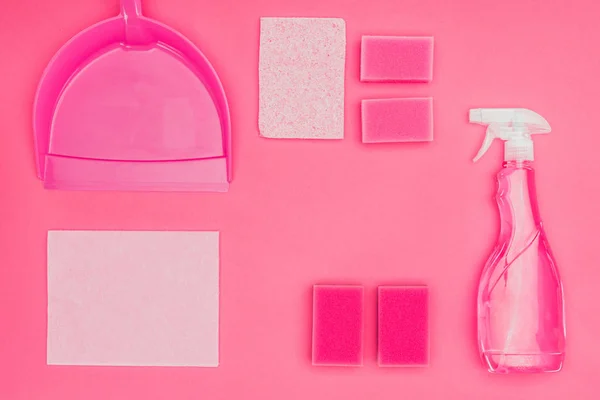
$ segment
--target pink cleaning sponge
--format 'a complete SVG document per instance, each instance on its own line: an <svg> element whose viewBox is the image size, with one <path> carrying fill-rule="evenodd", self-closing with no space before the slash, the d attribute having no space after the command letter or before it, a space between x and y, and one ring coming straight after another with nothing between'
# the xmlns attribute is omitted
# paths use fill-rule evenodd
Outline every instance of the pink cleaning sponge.
<svg viewBox="0 0 600 400"><path fill-rule="evenodd" d="M424 286L420 287L384 286L378 288L378 366L426 366L429 362L428 288Z"/></svg>
<svg viewBox="0 0 600 400"><path fill-rule="evenodd" d="M313 365L342 366L361 366L363 361L363 308L364 290L362 286L348 285L314 285L313 290L313 332L312 361Z"/></svg>
<svg viewBox="0 0 600 400"><path fill-rule="evenodd" d="M361 47L361 81L366 82L431 82L433 73L433 37L406 37L384 36L363 36Z"/></svg>
<svg viewBox="0 0 600 400"><path fill-rule="evenodd" d="M363 100L361 105L362 111L362 143L421 142L433 141L433 98L397 98L395 99L377 99Z"/></svg>

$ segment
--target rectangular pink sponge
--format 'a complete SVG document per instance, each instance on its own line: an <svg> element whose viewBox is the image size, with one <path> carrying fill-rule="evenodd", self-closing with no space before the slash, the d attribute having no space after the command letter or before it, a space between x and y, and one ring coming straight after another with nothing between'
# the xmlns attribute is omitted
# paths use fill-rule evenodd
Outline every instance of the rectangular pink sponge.
<svg viewBox="0 0 600 400"><path fill-rule="evenodd" d="M419 366L429 364L429 358L428 287L408 287L386 286L378 288L378 365L383 366Z"/></svg>
<svg viewBox="0 0 600 400"><path fill-rule="evenodd" d="M313 336L312 359L313 365L350 366L361 366L363 361L363 330L364 290L362 286L333 285L315 285L313 289Z"/></svg>
<svg viewBox="0 0 600 400"><path fill-rule="evenodd" d="M395 99L371 99L362 101L362 143L421 142L433 141L433 98L397 98Z"/></svg>
<svg viewBox="0 0 600 400"><path fill-rule="evenodd" d="M361 47L361 81L366 82L431 82L433 73L433 37L405 37L383 36L363 36Z"/></svg>

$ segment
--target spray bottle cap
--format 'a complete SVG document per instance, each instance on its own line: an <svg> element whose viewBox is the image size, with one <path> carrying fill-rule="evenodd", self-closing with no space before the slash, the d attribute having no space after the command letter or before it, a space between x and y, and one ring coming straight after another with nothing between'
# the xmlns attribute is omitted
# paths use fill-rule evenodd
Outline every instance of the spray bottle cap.
<svg viewBox="0 0 600 400"><path fill-rule="evenodd" d="M503 109L484 108L480 109L471 109L469 113L469 122L487 126L486 136L480 149L473 161L479 160L487 151L490 147L494 139L500 139L505 141L505 150L504 157L505 161L534 161L533 143L531 135L538 134L545 134L550 133L551 129L547 121L540 115L530 110L521 108L509 108Z"/></svg>

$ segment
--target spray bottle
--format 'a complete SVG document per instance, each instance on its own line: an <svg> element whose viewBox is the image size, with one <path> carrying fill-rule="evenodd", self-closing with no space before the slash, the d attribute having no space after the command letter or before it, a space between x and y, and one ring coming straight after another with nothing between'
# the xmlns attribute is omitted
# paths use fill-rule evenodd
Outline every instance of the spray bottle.
<svg viewBox="0 0 600 400"><path fill-rule="evenodd" d="M470 122L487 126L487 131L483 144L474 161L482 157L496 138L505 141L503 166L497 177L498 189L496 197L501 220L498 242L482 272L478 293L478 338L480 353L490 372L501 373L526 372L553 372L561 370L564 358L565 332L563 289L556 264L549 247L539 214L533 167L534 154L532 135L549 134L551 129L547 121L535 112L525 109L474 109L470 111Z"/></svg>

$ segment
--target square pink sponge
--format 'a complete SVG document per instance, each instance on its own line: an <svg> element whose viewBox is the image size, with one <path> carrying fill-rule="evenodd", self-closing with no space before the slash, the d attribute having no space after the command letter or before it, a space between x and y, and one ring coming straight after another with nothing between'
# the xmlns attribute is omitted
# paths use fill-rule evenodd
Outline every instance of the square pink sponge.
<svg viewBox="0 0 600 400"><path fill-rule="evenodd" d="M313 365L344 366L361 366L363 361L363 330L364 290L362 286L346 285L314 285L313 290L313 330L312 361Z"/></svg>
<svg viewBox="0 0 600 400"><path fill-rule="evenodd" d="M429 338L428 305L429 301L428 288L424 286L420 287L384 286L378 288L378 366L426 366L429 362Z"/></svg>
<svg viewBox="0 0 600 400"><path fill-rule="evenodd" d="M377 99L363 100L361 105L362 111L362 139L363 143L422 142L433 141L433 98L396 98L394 99Z"/></svg>
<svg viewBox="0 0 600 400"><path fill-rule="evenodd" d="M433 37L406 37L384 36L363 36L361 47L361 81L366 82L431 82L433 73Z"/></svg>

